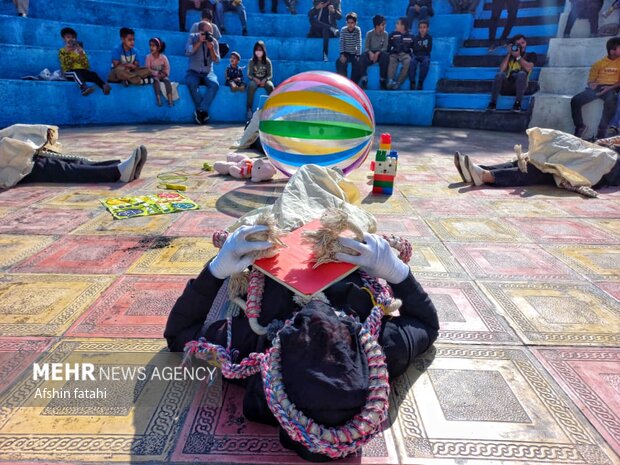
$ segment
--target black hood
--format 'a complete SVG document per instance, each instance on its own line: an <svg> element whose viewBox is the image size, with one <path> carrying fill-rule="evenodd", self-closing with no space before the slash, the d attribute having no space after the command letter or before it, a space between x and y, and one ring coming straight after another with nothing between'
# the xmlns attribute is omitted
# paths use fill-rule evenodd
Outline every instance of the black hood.
<svg viewBox="0 0 620 465"><path fill-rule="evenodd" d="M282 366L282 373L285 390L289 398L305 415L326 426L338 426L344 424L362 409L366 402L368 394L369 375L367 359L360 345L359 336L361 324L348 319L339 319L331 306L319 301L312 301L296 314L291 325L280 332Z"/></svg>

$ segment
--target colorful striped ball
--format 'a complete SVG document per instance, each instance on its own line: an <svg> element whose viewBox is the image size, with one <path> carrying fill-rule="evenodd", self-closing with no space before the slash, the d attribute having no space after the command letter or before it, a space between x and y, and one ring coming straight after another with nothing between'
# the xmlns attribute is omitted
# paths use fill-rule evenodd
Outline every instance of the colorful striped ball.
<svg viewBox="0 0 620 465"><path fill-rule="evenodd" d="M362 89L348 79L335 73L320 71L312 71L298 74L286 80L275 89L263 106L259 127L261 144L267 156L277 169L289 177L304 164L313 164L329 167L338 167L346 174L363 164L371 148L375 127L374 112L370 101Z"/></svg>

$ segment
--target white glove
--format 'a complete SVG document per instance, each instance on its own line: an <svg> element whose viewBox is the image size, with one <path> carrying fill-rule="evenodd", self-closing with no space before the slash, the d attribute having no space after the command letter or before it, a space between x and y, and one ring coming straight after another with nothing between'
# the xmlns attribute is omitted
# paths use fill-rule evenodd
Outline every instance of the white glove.
<svg viewBox="0 0 620 465"><path fill-rule="evenodd" d="M346 262L360 266L361 270L372 276L385 279L389 283L397 284L403 282L410 272L409 266L399 259L387 241L381 237L373 234L365 233L364 238L365 243L361 243L356 240L349 238L339 238L341 245L356 251L361 254L357 256L342 253L338 253L334 256L338 261Z"/></svg>
<svg viewBox="0 0 620 465"><path fill-rule="evenodd" d="M209 265L209 270L213 276L219 279L225 279L233 274L241 272L254 262L257 252L272 248L273 244L267 241L248 241L246 236L257 233L267 231L268 227L264 225L256 225L252 226L242 226L229 235L219 252Z"/></svg>

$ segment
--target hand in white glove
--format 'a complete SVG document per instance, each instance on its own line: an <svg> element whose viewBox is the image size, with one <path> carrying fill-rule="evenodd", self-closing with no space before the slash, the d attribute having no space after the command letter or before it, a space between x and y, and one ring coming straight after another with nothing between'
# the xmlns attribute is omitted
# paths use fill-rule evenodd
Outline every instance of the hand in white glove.
<svg viewBox="0 0 620 465"><path fill-rule="evenodd" d="M399 259L387 241L381 237L373 234L365 233L364 238L365 244L350 238L339 238L341 245L356 251L361 254L357 256L341 253L336 253L335 258L340 261L354 264L360 266L361 270L372 276L385 279L388 283L398 284L405 280L410 271L409 266Z"/></svg>
<svg viewBox="0 0 620 465"><path fill-rule="evenodd" d="M209 265L209 270L213 276L219 279L224 279L235 273L241 272L254 262L257 252L272 248L273 244L267 241L248 241L247 237L252 234L267 231L268 227L264 225L256 225L252 226L242 226L229 235L219 252Z"/></svg>

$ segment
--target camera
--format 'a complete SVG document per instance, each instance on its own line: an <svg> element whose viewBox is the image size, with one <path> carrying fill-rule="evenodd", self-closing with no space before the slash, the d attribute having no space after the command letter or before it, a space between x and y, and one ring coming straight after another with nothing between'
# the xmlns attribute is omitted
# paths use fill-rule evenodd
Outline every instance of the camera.
<svg viewBox="0 0 620 465"><path fill-rule="evenodd" d="M214 41L214 37L212 33L208 31L204 31L200 33L202 34L200 35L204 36L206 41L208 42L212 42Z"/></svg>
<svg viewBox="0 0 620 465"><path fill-rule="evenodd" d="M68 41L70 47L74 48L78 47L83 48L83 43L75 39L72 39Z"/></svg>
<svg viewBox="0 0 620 465"><path fill-rule="evenodd" d="M517 44L512 44L511 47L511 51L515 52L517 51L521 52L521 46Z"/></svg>

